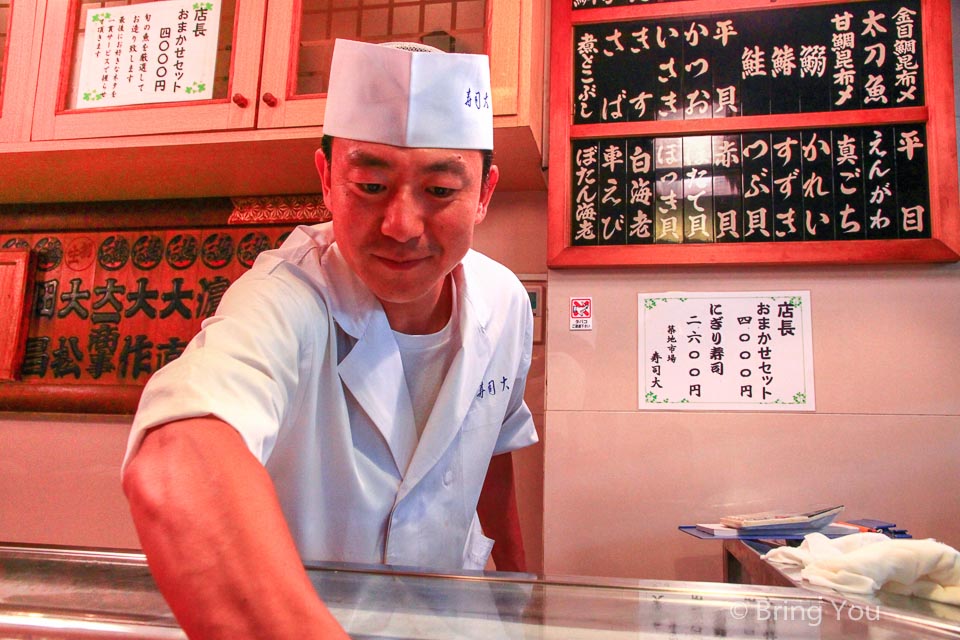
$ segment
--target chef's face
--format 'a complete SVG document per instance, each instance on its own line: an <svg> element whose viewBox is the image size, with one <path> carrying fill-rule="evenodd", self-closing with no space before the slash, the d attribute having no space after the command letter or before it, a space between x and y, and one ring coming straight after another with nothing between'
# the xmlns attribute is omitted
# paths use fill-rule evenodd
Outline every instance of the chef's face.
<svg viewBox="0 0 960 640"><path fill-rule="evenodd" d="M482 179L482 155L480 151L408 148L336 138L333 142L329 160L318 150L316 160L321 179L325 204L332 213L336 241L347 263L384 305L421 305L431 308L438 302L446 275L459 263L471 245L474 226L483 219L498 178L497 167L492 167L485 183Z"/></svg>

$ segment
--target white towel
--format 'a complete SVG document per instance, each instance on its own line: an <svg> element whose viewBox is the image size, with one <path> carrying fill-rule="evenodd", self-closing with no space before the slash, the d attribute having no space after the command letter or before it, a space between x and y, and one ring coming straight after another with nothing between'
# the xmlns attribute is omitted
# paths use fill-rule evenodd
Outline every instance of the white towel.
<svg viewBox="0 0 960 640"><path fill-rule="evenodd" d="M806 535L799 548L783 547L772 550L764 555L764 559L777 563L801 566L801 578L814 585L832 588L842 592L873 595L879 590L914 596L960 606L960 552L947 545L931 539L893 539L879 533L858 533L831 539L819 533Z"/></svg>

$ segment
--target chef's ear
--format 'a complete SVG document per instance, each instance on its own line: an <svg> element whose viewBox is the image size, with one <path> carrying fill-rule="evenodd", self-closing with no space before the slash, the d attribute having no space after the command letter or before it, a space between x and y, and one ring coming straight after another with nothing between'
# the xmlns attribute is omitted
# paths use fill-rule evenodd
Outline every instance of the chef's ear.
<svg viewBox="0 0 960 640"><path fill-rule="evenodd" d="M497 165L491 165L487 178L481 186L480 196L475 219L475 224L481 223L487 214L488 206L499 180L499 170Z"/></svg>
<svg viewBox="0 0 960 640"><path fill-rule="evenodd" d="M330 164L322 148L315 151L315 163L321 182L322 192L324 200L328 200L330 189Z"/></svg>

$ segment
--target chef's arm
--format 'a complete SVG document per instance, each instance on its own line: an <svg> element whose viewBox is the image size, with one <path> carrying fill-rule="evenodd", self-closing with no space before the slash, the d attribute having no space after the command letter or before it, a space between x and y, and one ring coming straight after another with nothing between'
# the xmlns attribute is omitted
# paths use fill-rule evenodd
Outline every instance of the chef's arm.
<svg viewBox="0 0 960 640"><path fill-rule="evenodd" d="M484 534L495 541L492 555L497 571L526 571L525 555L519 521L518 508L515 489L512 454L508 452L492 457L480 495L477 511Z"/></svg>
<svg viewBox="0 0 960 640"><path fill-rule="evenodd" d="M140 540L157 585L190 639L237 638L306 638L343 639L348 637L318 597L304 569L276 497L272 482L260 462L250 453L239 434L226 423L210 416L168 423L149 432L124 472L123 483Z"/></svg>

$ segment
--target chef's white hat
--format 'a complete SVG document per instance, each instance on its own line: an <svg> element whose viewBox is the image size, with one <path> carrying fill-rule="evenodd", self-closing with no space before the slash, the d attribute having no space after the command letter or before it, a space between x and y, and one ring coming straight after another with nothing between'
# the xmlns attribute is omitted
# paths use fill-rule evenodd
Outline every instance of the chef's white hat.
<svg viewBox="0 0 960 640"><path fill-rule="evenodd" d="M332 136L404 147L443 148L493 150L493 121L488 59L486 55L447 53L421 45L411 44L416 50L406 50L405 43L382 45L337 39L334 47L323 127L324 133Z"/></svg>

